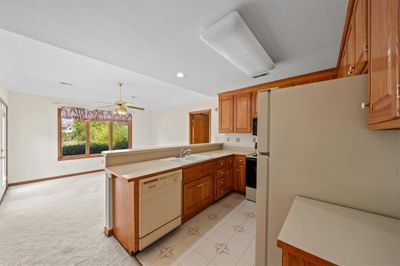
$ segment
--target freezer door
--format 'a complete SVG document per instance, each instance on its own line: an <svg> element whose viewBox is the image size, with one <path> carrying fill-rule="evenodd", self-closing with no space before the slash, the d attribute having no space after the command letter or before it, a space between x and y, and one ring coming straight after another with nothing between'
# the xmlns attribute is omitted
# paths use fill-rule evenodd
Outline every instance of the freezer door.
<svg viewBox="0 0 400 266"><path fill-rule="evenodd" d="M270 91L264 90L265 91L260 91L258 94L258 108L257 112L258 118L257 125L258 141L257 145L258 151L260 151L263 155L263 153L267 153L270 151L269 148L269 130L270 108Z"/></svg>

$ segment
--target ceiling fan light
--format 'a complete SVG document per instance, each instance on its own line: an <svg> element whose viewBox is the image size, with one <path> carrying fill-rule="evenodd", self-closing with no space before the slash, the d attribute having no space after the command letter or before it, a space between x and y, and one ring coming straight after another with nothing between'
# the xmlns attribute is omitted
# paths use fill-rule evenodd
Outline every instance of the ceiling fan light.
<svg viewBox="0 0 400 266"><path fill-rule="evenodd" d="M128 110L123 106L118 106L115 108L115 112L119 114L120 115L126 114Z"/></svg>

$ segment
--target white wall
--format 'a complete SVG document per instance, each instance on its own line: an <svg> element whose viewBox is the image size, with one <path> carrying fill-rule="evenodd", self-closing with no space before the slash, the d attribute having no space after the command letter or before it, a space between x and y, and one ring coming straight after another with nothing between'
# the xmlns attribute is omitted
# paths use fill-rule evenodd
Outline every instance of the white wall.
<svg viewBox="0 0 400 266"><path fill-rule="evenodd" d="M102 169L104 164L102 157L62 161L58 161L57 156L57 107L54 103L60 100L53 98L40 96L36 96L13 92L9 92L8 98L9 100L9 182L21 181L80 172ZM133 145L138 146L147 146L150 140L149 135L150 130L146 127L151 124L146 122L148 114L134 114L134 120Z"/></svg>
<svg viewBox="0 0 400 266"><path fill-rule="evenodd" d="M222 142L234 146L248 147L250 148L254 146L253 139L254 137L250 134L218 134L218 110L216 110L218 103L217 97L212 99L164 109L152 110L152 144L156 146L189 144L189 112L210 109L212 110L211 115L211 142Z"/></svg>

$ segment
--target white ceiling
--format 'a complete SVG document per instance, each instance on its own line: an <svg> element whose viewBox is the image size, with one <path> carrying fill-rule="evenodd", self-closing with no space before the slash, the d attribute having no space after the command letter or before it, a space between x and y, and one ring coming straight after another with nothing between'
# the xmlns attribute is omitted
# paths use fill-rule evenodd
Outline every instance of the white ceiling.
<svg viewBox="0 0 400 266"><path fill-rule="evenodd" d="M212 96L219 92L333 67L336 65L347 5L347 0L150 0L143 1L131 0L50 0L32 1L1 0L0 5L0 28L55 46L46 45L16 36L18 46L13 40L6 44L1 43L1 56L13 55L6 58L11 67L4 66L3 56L0 62L0 70L8 73L0 73L0 77L7 79L9 70L14 79L12 85L36 93L46 94L53 93L60 97L71 96L68 91L77 88L81 94L92 99L108 98L114 95L110 89L117 80L127 81L129 94L137 95L154 107L207 97L192 91ZM258 39L277 64L269 76L256 79L249 78L199 39L200 34L209 24L235 9L237 9ZM75 84L67 88L55 85L60 80ZM187 76L181 80L175 76L178 71L184 72ZM6 31L0 31L1 42L8 38ZM59 47L77 54L54 48ZM168 93L163 97L163 91Z"/></svg>

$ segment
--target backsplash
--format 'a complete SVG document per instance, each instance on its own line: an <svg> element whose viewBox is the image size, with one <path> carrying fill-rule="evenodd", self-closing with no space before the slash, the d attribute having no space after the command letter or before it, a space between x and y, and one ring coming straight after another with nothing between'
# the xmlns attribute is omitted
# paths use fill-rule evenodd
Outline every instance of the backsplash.
<svg viewBox="0 0 400 266"><path fill-rule="evenodd" d="M254 149L255 143L257 139L257 136L253 136L252 134L217 134L214 138L214 142L219 142L223 143L228 144L231 146L236 146L245 147L249 148Z"/></svg>

